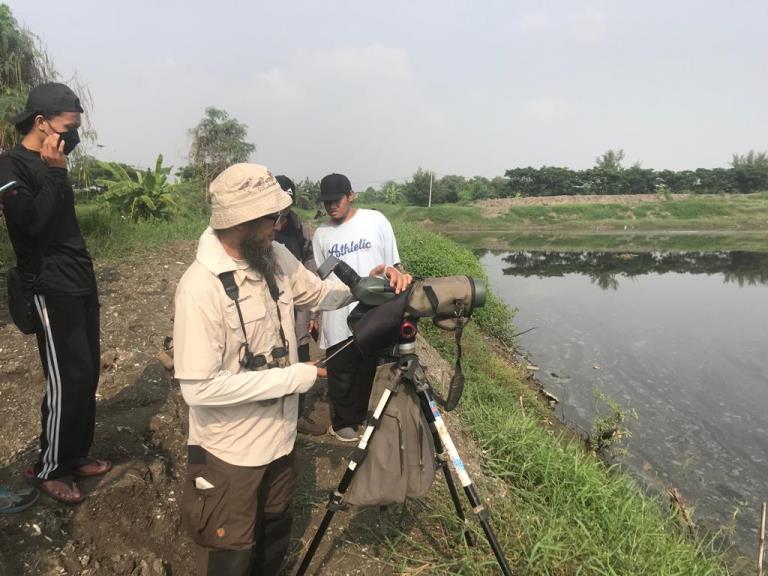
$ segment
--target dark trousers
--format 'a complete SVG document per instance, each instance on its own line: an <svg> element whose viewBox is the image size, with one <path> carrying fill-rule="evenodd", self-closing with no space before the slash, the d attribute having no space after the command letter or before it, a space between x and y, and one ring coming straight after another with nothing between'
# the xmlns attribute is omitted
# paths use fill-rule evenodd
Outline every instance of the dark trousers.
<svg viewBox="0 0 768 576"><path fill-rule="evenodd" d="M266 465L255 467L238 466L227 463L198 446L189 446L187 480L182 502L182 518L196 545L197 575L202 576L270 576L278 574L289 545L292 519L289 505L295 490L296 480L295 460L293 452Z"/></svg>
<svg viewBox="0 0 768 576"><path fill-rule="evenodd" d="M41 407L42 417L42 429L40 437L40 457L34 468L37 479L54 479L72 475L81 460L87 457L93 441L95 421L95 397L100 371L99 306L98 295L94 293L82 296L52 295L34 295L37 343L47 382L46 391Z"/></svg>
<svg viewBox="0 0 768 576"><path fill-rule="evenodd" d="M328 375L328 386L332 409L332 425L335 431L345 427L354 427L364 422L366 418L371 388L377 365L377 358L364 356L354 343L343 350L326 364ZM326 351L326 357L329 357L346 344L348 339L330 347Z"/></svg>
<svg viewBox="0 0 768 576"><path fill-rule="evenodd" d="M299 362L306 362L310 361L310 357L309 344L299 345L297 349Z"/></svg>
<svg viewBox="0 0 768 576"><path fill-rule="evenodd" d="M299 345L297 350L299 359L299 362L310 362L310 357L309 344ZM306 406L306 394L300 394L299 398L298 415L300 419L303 414Z"/></svg>

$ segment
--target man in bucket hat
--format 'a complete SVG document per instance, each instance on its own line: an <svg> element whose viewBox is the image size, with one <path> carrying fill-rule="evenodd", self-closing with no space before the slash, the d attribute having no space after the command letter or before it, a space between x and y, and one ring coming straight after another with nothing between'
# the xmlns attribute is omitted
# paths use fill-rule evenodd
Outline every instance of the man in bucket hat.
<svg viewBox="0 0 768 576"><path fill-rule="evenodd" d="M35 307L31 317L47 382L45 397L42 404L42 426L39 459L25 471L28 479L53 498L68 504L80 503L85 497L75 482L75 478L104 474L112 467L109 461L90 458L89 453L94 437L96 394L100 368L100 326L97 287L92 261L81 232L75 210L73 189L68 177L66 156L78 145L82 109L79 99L69 87L59 83L46 83L31 89L24 111L10 119L22 136L21 144L0 158L0 187L13 180L18 184L0 199L18 266L11 272L23 279L24 291L30 294Z"/></svg>
<svg viewBox="0 0 768 576"><path fill-rule="evenodd" d="M211 213L210 227L201 235L195 261L183 275L176 292L174 334L175 374L189 408L188 472L182 504L182 517L196 545L198 572L203 575L277 574L288 546L292 519L289 506L296 483L294 453L299 393L308 391L324 370L310 363L299 363L294 330L294 307L335 309L353 300L348 289L337 280L321 280L305 268L287 249L274 241L274 231L292 201L264 165L236 164L223 171L210 185ZM390 283L399 293L411 279L389 268ZM385 267L379 266L370 272L380 274Z"/></svg>

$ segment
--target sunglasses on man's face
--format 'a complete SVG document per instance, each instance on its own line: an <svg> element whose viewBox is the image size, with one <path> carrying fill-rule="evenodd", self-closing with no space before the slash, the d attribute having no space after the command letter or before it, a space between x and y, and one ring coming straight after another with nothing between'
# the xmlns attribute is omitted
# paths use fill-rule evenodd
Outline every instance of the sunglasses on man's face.
<svg viewBox="0 0 768 576"><path fill-rule="evenodd" d="M284 211L281 211L274 213L264 216L264 218L271 220L274 226L275 225L276 226L283 217L284 217L285 213Z"/></svg>

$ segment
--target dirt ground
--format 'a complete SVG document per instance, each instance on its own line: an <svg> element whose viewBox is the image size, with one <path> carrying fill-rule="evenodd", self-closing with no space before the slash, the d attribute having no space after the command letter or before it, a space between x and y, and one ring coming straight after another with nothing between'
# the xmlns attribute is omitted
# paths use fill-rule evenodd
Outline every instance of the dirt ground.
<svg viewBox="0 0 768 576"><path fill-rule="evenodd" d="M493 218L503 215L512 207L523 206L546 206L570 204L608 204L612 203L633 204L652 201L658 201L659 197L655 194L636 194L634 195L567 195L534 197L489 199L476 201L474 204L480 208L484 217ZM682 199L687 198L689 194L674 194L674 199Z"/></svg>
<svg viewBox="0 0 768 576"><path fill-rule="evenodd" d="M53 575L135 576L192 575L192 545L180 524L179 503L185 470L187 408L173 379L156 357L172 327L173 296L177 282L194 257L195 242L179 242L121 263L96 266L101 296L103 371L98 395L96 435L92 455L111 459L116 466L106 477L81 482L89 498L82 504L71 508L42 495L36 505L21 514L0 517L0 576ZM34 337L21 335L10 322L4 303L0 301L0 485L24 486L23 470L36 456L44 382ZM294 565L324 514L328 492L337 486L352 448L327 437L298 437L297 452L300 470L299 488L294 505L295 515L291 561ZM355 512L337 513L313 563L310 574L394 574L393 567L380 560L382 541L359 527L384 525L383 511L368 509ZM459 428L454 413L445 417L472 476L479 477L481 452ZM447 381L450 369L435 351L421 341L419 354L433 382ZM313 418L329 422L325 385L321 381L310 394Z"/></svg>

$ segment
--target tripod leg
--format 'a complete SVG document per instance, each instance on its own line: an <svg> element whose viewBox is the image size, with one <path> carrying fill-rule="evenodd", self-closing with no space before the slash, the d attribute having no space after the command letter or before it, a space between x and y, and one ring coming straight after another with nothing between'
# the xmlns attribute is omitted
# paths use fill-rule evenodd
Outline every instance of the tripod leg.
<svg viewBox="0 0 768 576"><path fill-rule="evenodd" d="M472 534L466 526L467 522L455 483L448 464L448 457L434 423L435 419L428 405L422 396L421 401L421 407L423 412L429 423L435 449L443 473L456 513L459 518L465 525L464 536L465 540L469 546L474 546L475 542Z"/></svg>
<svg viewBox="0 0 768 576"><path fill-rule="evenodd" d="M377 427L378 422L388 403L393 393L392 389L386 388L380 398L372 417L368 421L366 428L357 446L352 452L348 465L336 490L330 495L327 510L299 566L296 576L304 576L335 513L344 508L343 498L351 483L357 469L365 457L369 443Z"/></svg>
<svg viewBox="0 0 768 576"><path fill-rule="evenodd" d="M423 403L427 405L431 414L428 418L433 424L442 443L445 447L451 461L474 512L477 516L502 572L506 576L512 576L512 572L489 522L489 514L477 494L476 488L468 474L449 433L435 401L432 397L427 386L416 386Z"/></svg>

